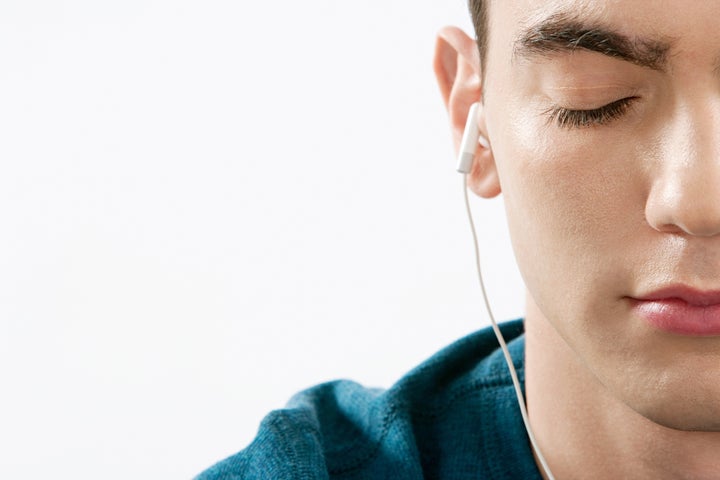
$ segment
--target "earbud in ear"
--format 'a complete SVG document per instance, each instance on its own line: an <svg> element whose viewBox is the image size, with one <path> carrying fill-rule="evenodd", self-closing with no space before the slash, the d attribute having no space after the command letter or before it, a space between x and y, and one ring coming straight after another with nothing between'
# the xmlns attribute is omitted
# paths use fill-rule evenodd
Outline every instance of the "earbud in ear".
<svg viewBox="0 0 720 480"><path fill-rule="evenodd" d="M480 103L476 102L471 105L469 111L463 136L460 148L457 169L458 172L467 174L471 172L473 160L477 149L478 143L485 148L490 148L489 142L484 136L480 135L478 127L478 115Z"/></svg>

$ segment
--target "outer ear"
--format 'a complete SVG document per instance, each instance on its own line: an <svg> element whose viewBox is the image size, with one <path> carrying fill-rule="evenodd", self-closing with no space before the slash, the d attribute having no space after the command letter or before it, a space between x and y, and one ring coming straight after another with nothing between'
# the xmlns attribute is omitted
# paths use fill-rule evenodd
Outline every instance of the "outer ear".
<svg viewBox="0 0 720 480"><path fill-rule="evenodd" d="M454 147L456 154L459 150L470 107L473 103L481 101L482 96L480 64L479 54L475 41L457 27L445 27L438 32L434 60L434 69L443 100L448 111ZM467 185L478 195L487 198L497 196L501 191L494 158L491 149L478 146ZM481 105L478 124L482 135L487 137L484 119L484 110Z"/></svg>

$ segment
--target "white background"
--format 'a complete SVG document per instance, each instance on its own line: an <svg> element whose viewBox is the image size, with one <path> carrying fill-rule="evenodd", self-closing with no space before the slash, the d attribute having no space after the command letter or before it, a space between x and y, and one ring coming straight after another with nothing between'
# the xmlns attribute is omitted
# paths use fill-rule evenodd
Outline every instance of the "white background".
<svg viewBox="0 0 720 480"><path fill-rule="evenodd" d="M303 388L334 378L350 378L369 386L389 386L405 372L453 340L487 324L474 271L470 237L445 114L431 71L435 32L446 23L470 27L464 0L268 1L194 0L53 1L3 0L0 13L0 479L188 478L250 442L263 415ZM501 201L474 200L490 297L498 318L522 316L522 284L509 247Z"/></svg>

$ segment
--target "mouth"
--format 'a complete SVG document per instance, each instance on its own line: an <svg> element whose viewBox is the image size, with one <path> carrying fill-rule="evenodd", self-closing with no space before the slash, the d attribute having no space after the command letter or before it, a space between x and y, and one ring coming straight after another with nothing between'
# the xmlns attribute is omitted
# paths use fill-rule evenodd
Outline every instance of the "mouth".
<svg viewBox="0 0 720 480"><path fill-rule="evenodd" d="M630 297L631 306L634 312L653 327L669 333L688 336L720 336L720 290L700 290L684 285L675 285L651 292L638 298Z"/></svg>

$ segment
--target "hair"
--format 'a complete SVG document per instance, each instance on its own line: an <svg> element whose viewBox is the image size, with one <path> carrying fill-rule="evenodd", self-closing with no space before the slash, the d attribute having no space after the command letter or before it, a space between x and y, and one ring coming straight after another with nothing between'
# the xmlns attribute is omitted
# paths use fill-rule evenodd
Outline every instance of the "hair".
<svg viewBox="0 0 720 480"><path fill-rule="evenodd" d="M480 56L481 70L484 77L484 68L487 49L488 11L488 0L468 0L468 4L475 32L477 45Z"/></svg>

